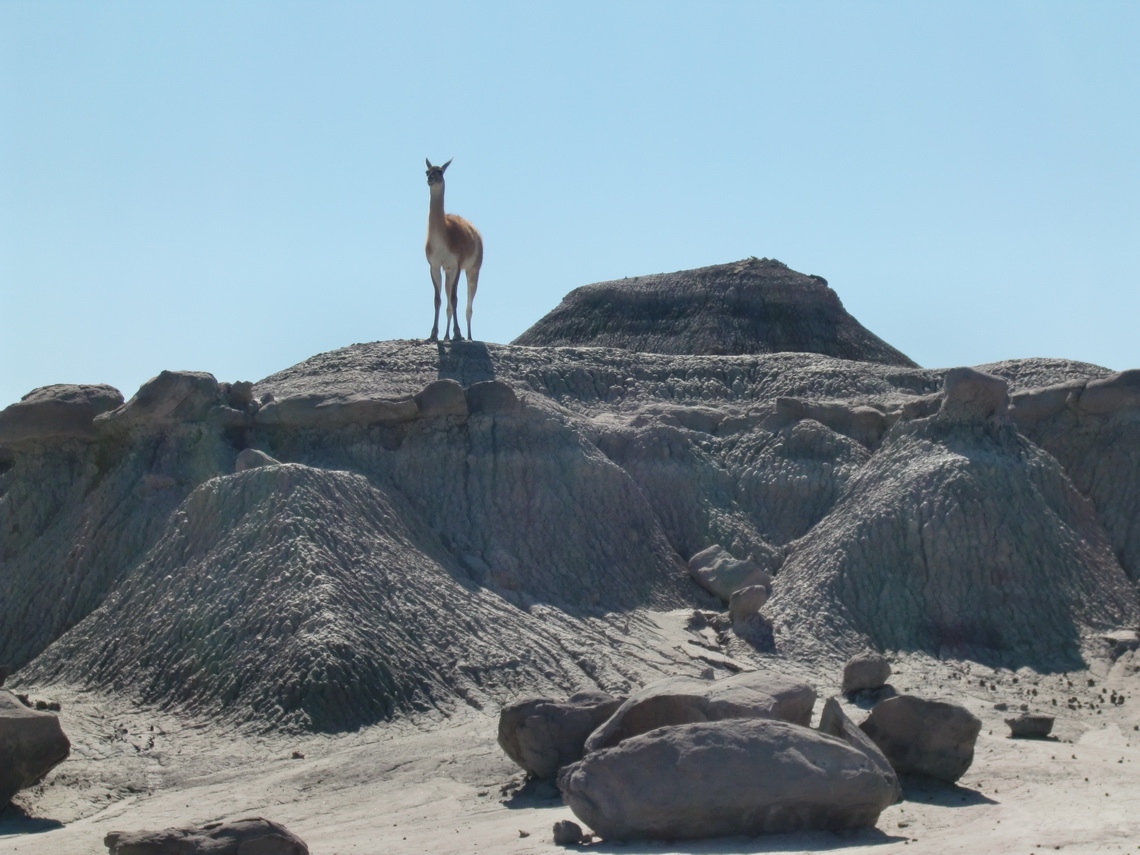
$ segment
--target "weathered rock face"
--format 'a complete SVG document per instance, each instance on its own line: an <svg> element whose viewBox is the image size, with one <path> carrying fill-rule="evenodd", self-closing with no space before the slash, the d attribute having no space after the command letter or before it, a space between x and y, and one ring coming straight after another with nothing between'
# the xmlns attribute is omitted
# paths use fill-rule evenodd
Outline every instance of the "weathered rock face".
<svg viewBox="0 0 1140 855"><path fill-rule="evenodd" d="M964 708L956 704L901 695L883 701L875 706L867 720L860 725L861 729L881 750L897 773L932 777L948 782L955 782L967 771L973 760L975 743L982 723Z"/></svg>
<svg viewBox="0 0 1140 855"><path fill-rule="evenodd" d="M549 699L525 699L508 705L499 713L498 744L510 758L530 774L543 779L554 778L562 767L581 759L586 738L614 713L625 699L594 692L582 692L564 701Z"/></svg>
<svg viewBox="0 0 1140 855"><path fill-rule="evenodd" d="M142 387L138 396L114 409L105 409L122 397L108 387L48 387L52 408L61 400L82 412L89 426L81 437L66 432L41 432L36 442L0 442L0 608L0 659L19 668L94 610L164 532L172 513L195 486L215 475L232 472L241 430L233 425L249 417L228 405L223 390L208 374L165 372Z"/></svg>
<svg viewBox="0 0 1140 855"><path fill-rule="evenodd" d="M1140 621L1140 417L1133 375L1061 360L1021 360L950 372L800 353L729 355L653 354L619 349L379 342L322 354L257 383L221 383L200 372L163 372L124 405L115 390L50 387L0 415L0 660L18 668L12 680L61 679L267 724L351 727L392 714L595 689L621 693L692 663L630 656L619 630L645 608L711 607L712 599L687 576L685 561L713 543L771 575L771 597L734 625L757 648L839 662L867 646L969 656L994 664L1071 667L1079 662L1081 635L1102 634ZM776 265L746 265L726 277L792 277L773 286L807 324L831 292ZM703 318L677 293L677 317Z"/></svg>
<svg viewBox="0 0 1140 855"><path fill-rule="evenodd" d="M1018 664L1031 662L1065 667L1079 661L1082 627L1129 625L1136 615L1136 591L1121 568L1089 502L1078 493L1056 460L1018 434L1009 423L946 420L936 416L897 424L878 451L851 482L830 515L798 542L783 566L766 611L775 622L777 642L790 650L808 648L819 638L841 648L920 649Z"/></svg>
<svg viewBox="0 0 1140 855"><path fill-rule="evenodd" d="M567 804L593 830L607 840L638 839L672 840L735 835L753 835L818 829L834 831L875 825L881 811L894 801L891 780L862 753L841 740L786 722L757 719L742 721L723 721L664 727L626 740L617 746L589 754L561 772L558 783Z"/></svg>
<svg viewBox="0 0 1140 855"><path fill-rule="evenodd" d="M605 633L553 609L523 610L472 580L398 491L377 485L357 474L284 463L208 480L181 505L162 539L89 617L59 639L24 671L27 679L71 681L133 690L146 702L174 702L199 711L323 730L354 728L402 712L421 712L452 704L457 696L475 707L504 702L522 687L575 688L591 680L573 664L575 657L593 670L593 681L622 686L621 651L586 661L564 648ZM603 567L596 584L622 585L622 574ZM588 592L590 581L582 577L577 582Z"/></svg>
<svg viewBox="0 0 1140 855"><path fill-rule="evenodd" d="M762 672L750 672L713 682L680 677L671 678L654 683L632 694L585 742L586 753L614 746L627 739L661 727L695 722L753 718L778 719L805 726L810 723L816 692L808 685Z"/></svg>
<svg viewBox="0 0 1140 855"><path fill-rule="evenodd" d="M305 843L278 823L260 818L249 818L228 822L218 822L199 827L165 829L161 831L111 832L103 840L111 855L206 855L308 855L309 849Z"/></svg>
<svg viewBox="0 0 1140 855"><path fill-rule="evenodd" d="M581 346L621 348L640 352L678 354L743 354L789 352L812 352L849 359L913 367L913 362L864 328L844 310L838 297L821 277L801 275L775 260L750 259L732 264L598 283L576 289L554 310L515 340L515 344L529 346Z"/></svg>
<svg viewBox="0 0 1140 855"><path fill-rule="evenodd" d="M10 691L0 690L0 809L4 808L17 792L36 783L67 758L70 752L70 744L55 715L26 708Z"/></svg>
<svg viewBox="0 0 1140 855"><path fill-rule="evenodd" d="M1140 372L1134 370L1087 381L1075 380L1028 389L1013 396L1013 417L1022 433L1057 459L1077 490L1090 499L1120 561L1133 582L1140 582L1140 455L1136 450L1140 445L1140 413L1136 390L1140 383Z"/></svg>

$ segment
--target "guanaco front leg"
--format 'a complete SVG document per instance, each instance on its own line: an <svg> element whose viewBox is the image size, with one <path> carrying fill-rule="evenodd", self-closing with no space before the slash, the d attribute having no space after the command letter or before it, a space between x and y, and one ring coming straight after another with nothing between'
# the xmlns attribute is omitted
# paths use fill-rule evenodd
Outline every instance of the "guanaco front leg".
<svg viewBox="0 0 1140 855"><path fill-rule="evenodd" d="M438 321L441 304L441 272L440 268L432 266L430 272L434 288L434 305L435 313L433 326L430 337L430 341L438 341Z"/></svg>
<svg viewBox="0 0 1140 855"><path fill-rule="evenodd" d="M446 276L447 304L447 326L445 330L445 339L448 339L448 331L450 331L452 340L459 341L463 339L460 329L459 323L457 291L460 269L457 267L451 270L445 270Z"/></svg>

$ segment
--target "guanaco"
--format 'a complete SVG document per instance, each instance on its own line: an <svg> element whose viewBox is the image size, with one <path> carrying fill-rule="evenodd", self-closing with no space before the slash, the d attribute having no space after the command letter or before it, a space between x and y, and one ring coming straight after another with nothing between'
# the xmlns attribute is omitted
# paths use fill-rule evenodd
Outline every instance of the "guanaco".
<svg viewBox="0 0 1140 855"><path fill-rule="evenodd" d="M451 161L435 167L425 158L427 165L427 182L430 189L428 228L425 251L435 292L435 317L430 340L438 341L438 322L441 299L442 279L446 280L447 313L444 339L462 340L459 324L457 291L460 272L466 273L467 289L467 338L471 338L472 307L483 257L483 242L479 231L467 220L457 215L445 213L444 204L444 173Z"/></svg>

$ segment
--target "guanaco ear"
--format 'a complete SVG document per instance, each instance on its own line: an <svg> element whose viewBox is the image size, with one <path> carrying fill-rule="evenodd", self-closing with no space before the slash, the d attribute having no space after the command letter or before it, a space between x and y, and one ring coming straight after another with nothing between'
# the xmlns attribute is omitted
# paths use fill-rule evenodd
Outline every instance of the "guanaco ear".
<svg viewBox="0 0 1140 855"><path fill-rule="evenodd" d="M432 169L432 164L430 163L430 159L425 158L425 162L427 165L428 169Z"/></svg>
<svg viewBox="0 0 1140 855"><path fill-rule="evenodd" d="M441 172L445 171L451 162L452 162L453 158L452 158L440 167L441 171Z"/></svg>

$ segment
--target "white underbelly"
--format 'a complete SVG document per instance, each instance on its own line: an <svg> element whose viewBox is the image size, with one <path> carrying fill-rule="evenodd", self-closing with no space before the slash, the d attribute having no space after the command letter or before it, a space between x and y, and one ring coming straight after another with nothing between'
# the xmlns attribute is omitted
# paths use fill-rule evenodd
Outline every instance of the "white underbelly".
<svg viewBox="0 0 1140 855"><path fill-rule="evenodd" d="M447 270L453 270L462 267L465 260L444 245L442 246L437 245L433 242L430 251L426 252L429 265L434 268L441 267Z"/></svg>

